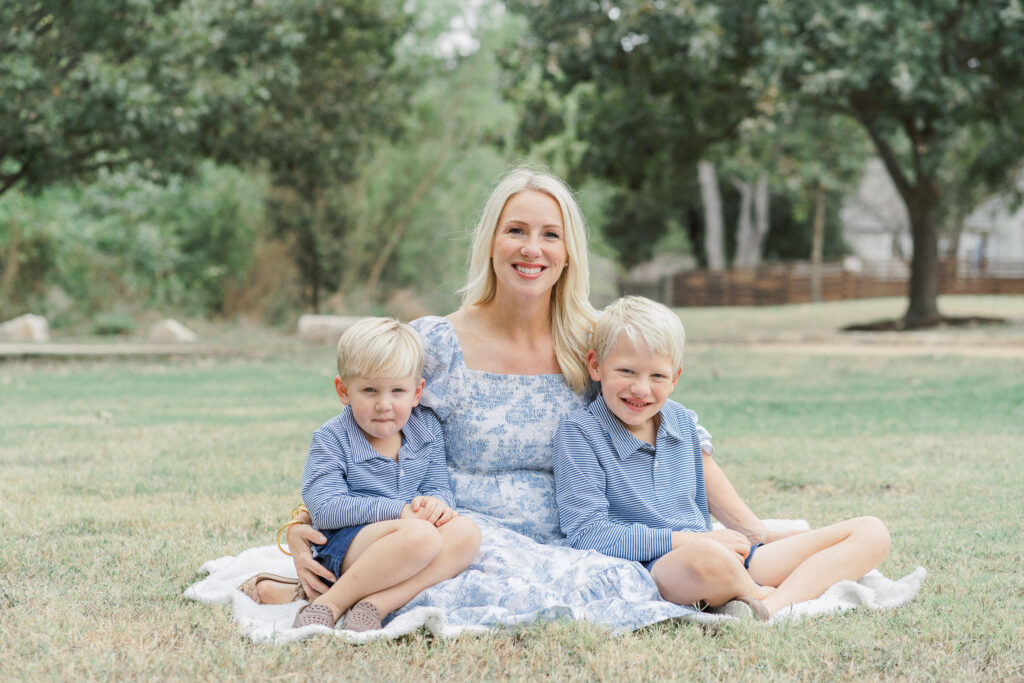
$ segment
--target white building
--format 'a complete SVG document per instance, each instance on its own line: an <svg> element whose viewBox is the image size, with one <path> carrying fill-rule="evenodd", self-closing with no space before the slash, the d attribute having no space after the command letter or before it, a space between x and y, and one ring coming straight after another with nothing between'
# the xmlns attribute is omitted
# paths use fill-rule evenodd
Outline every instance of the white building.
<svg viewBox="0 0 1024 683"><path fill-rule="evenodd" d="M906 208L882 162L876 158L868 161L856 193L845 201L840 211L844 238L853 253L867 264L878 262L902 262L906 266L912 253L912 242ZM996 275L1024 270L1024 206L1013 208L1007 197L993 197L980 205L965 218L957 250L958 261L971 265L991 267L991 274ZM948 249L948 238L940 237L940 255Z"/></svg>

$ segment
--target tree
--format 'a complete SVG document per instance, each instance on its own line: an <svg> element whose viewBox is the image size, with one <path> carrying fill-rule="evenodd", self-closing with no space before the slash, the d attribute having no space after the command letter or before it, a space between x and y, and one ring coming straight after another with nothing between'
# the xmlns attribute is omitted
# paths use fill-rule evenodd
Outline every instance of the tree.
<svg viewBox="0 0 1024 683"><path fill-rule="evenodd" d="M941 320L938 309L938 235L944 212L949 212L950 189L944 179L944 166L950 162L977 171L970 177L965 176L957 192L969 196L968 186L1010 176L1024 157L1024 62L1024 11L1019 0L994 0L990 2L906 1L849 4L835 0L810 4L770 0L759 8L759 23L764 31L762 73L782 90L824 110L850 115L864 127L908 209L914 246L908 291L909 304L902 322L910 328L935 324ZM950 159L950 147L970 133L974 158Z"/></svg>
<svg viewBox="0 0 1024 683"><path fill-rule="evenodd" d="M517 75L524 115L520 133L525 146L569 128L586 144L574 163L571 181L577 184L582 176L597 176L620 188L608 202L605 232L627 263L645 260L670 221L699 221L697 166L710 147L733 136L739 123L753 111L759 91L747 78L756 63L759 30L755 20L756 5L749 3L662 3L643 0L626 0L615 3L569 0L556 3L508 0L508 7L526 17L531 31L508 61L509 70ZM717 247L712 243L708 256L717 264Z"/></svg>
<svg viewBox="0 0 1024 683"><path fill-rule="evenodd" d="M80 0L63 2L21 1L0 3L0 115L0 195L20 185L33 190L59 182L87 178L99 170L138 161L151 169L183 170L194 157L193 139L199 114L190 95L193 83L180 46L173 38L177 4L150 0Z"/></svg>
<svg viewBox="0 0 1024 683"><path fill-rule="evenodd" d="M216 40L211 49L196 45L212 78L200 126L205 155L242 164L262 163L270 178L268 214L279 234L290 241L292 252L305 281L306 299L318 311L325 292L335 290L345 269L345 243L352 230L353 218L343 199L344 188L358 177L361 164L374 145L398 132L396 111L400 111L412 90L412 74L396 65L396 48L412 24L401 0L278 0L255 3L225 0L212 4L196 2L186 8L196 31L187 37L197 43L209 38L208 31L215 31Z"/></svg>
<svg viewBox="0 0 1024 683"><path fill-rule="evenodd" d="M271 184L270 216L280 234L288 238L306 282L307 297L316 309L324 290L337 284L342 241L351 222L335 192L355 177L361 157L376 142L395 131L394 115L409 92L411 78L394 68L396 47L412 21L401 0L259 0L133 0L0 3L0 172L0 194L20 185L33 190L64 181L88 180L97 170L133 164L157 178L194 171L202 158L267 169Z"/></svg>

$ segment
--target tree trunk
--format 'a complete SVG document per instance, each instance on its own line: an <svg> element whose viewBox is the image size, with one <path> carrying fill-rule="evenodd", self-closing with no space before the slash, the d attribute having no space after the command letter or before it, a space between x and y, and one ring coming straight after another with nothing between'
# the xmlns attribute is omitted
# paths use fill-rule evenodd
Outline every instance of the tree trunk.
<svg viewBox="0 0 1024 683"><path fill-rule="evenodd" d="M698 165L698 176L705 219L705 229L704 240L706 260L708 269L714 271L724 270L725 266L724 234L722 206L715 166L712 162L700 161Z"/></svg>
<svg viewBox="0 0 1024 683"><path fill-rule="evenodd" d="M755 265L759 265L763 257L764 243L770 227L770 198L768 184L768 176L767 172L762 172L759 176L755 186L754 203L754 224L756 231L755 255L756 259Z"/></svg>
<svg viewBox="0 0 1024 683"><path fill-rule="evenodd" d="M909 305L903 319L906 327L924 327L936 325L941 319L937 306L937 299L939 292L937 204L937 193L932 179L921 179L907 201L913 244L913 252L908 287Z"/></svg>
<svg viewBox="0 0 1024 683"><path fill-rule="evenodd" d="M731 181L740 194L740 204L737 221L736 238L736 251L733 263L735 267L747 268L756 266L756 236L752 216L753 189L749 183L735 178Z"/></svg>
<svg viewBox="0 0 1024 683"><path fill-rule="evenodd" d="M810 276L811 298L814 303L822 301L821 273L823 253L825 193L823 185L819 181L814 190L814 209L812 233L811 265Z"/></svg>

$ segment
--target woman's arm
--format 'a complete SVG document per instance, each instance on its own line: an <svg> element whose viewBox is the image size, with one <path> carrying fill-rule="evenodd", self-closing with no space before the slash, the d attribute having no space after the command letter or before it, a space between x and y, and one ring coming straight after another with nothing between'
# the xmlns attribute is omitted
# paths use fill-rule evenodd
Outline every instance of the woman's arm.
<svg viewBox="0 0 1024 683"><path fill-rule="evenodd" d="M286 536L290 553L291 552L297 575L306 593L307 598L311 601L328 590L329 586L321 580L336 581L337 577L319 562L314 559L310 545L312 543L322 544L326 542L326 537L308 524L312 521L307 512L303 511L296 514L295 518L307 522L307 524L294 524L288 528Z"/></svg>
<svg viewBox="0 0 1024 683"><path fill-rule="evenodd" d="M740 497L724 472L717 464L712 456L702 452L705 482L710 513L727 528L737 531L747 537L751 543L766 543L799 533L795 531L771 531L757 516Z"/></svg>

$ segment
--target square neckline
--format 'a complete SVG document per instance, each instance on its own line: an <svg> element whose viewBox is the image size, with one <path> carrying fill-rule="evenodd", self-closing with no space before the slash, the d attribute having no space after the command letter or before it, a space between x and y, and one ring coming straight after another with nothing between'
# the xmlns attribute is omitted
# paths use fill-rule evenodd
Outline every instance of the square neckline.
<svg viewBox="0 0 1024 683"><path fill-rule="evenodd" d="M563 372L553 373L527 374L505 373L499 373L483 370L472 369L466 364L459 337L457 332L449 319L444 316L438 316L449 329L454 341L454 347L456 354L456 359L463 371L477 375L495 378L558 378L568 386L568 383Z"/></svg>

